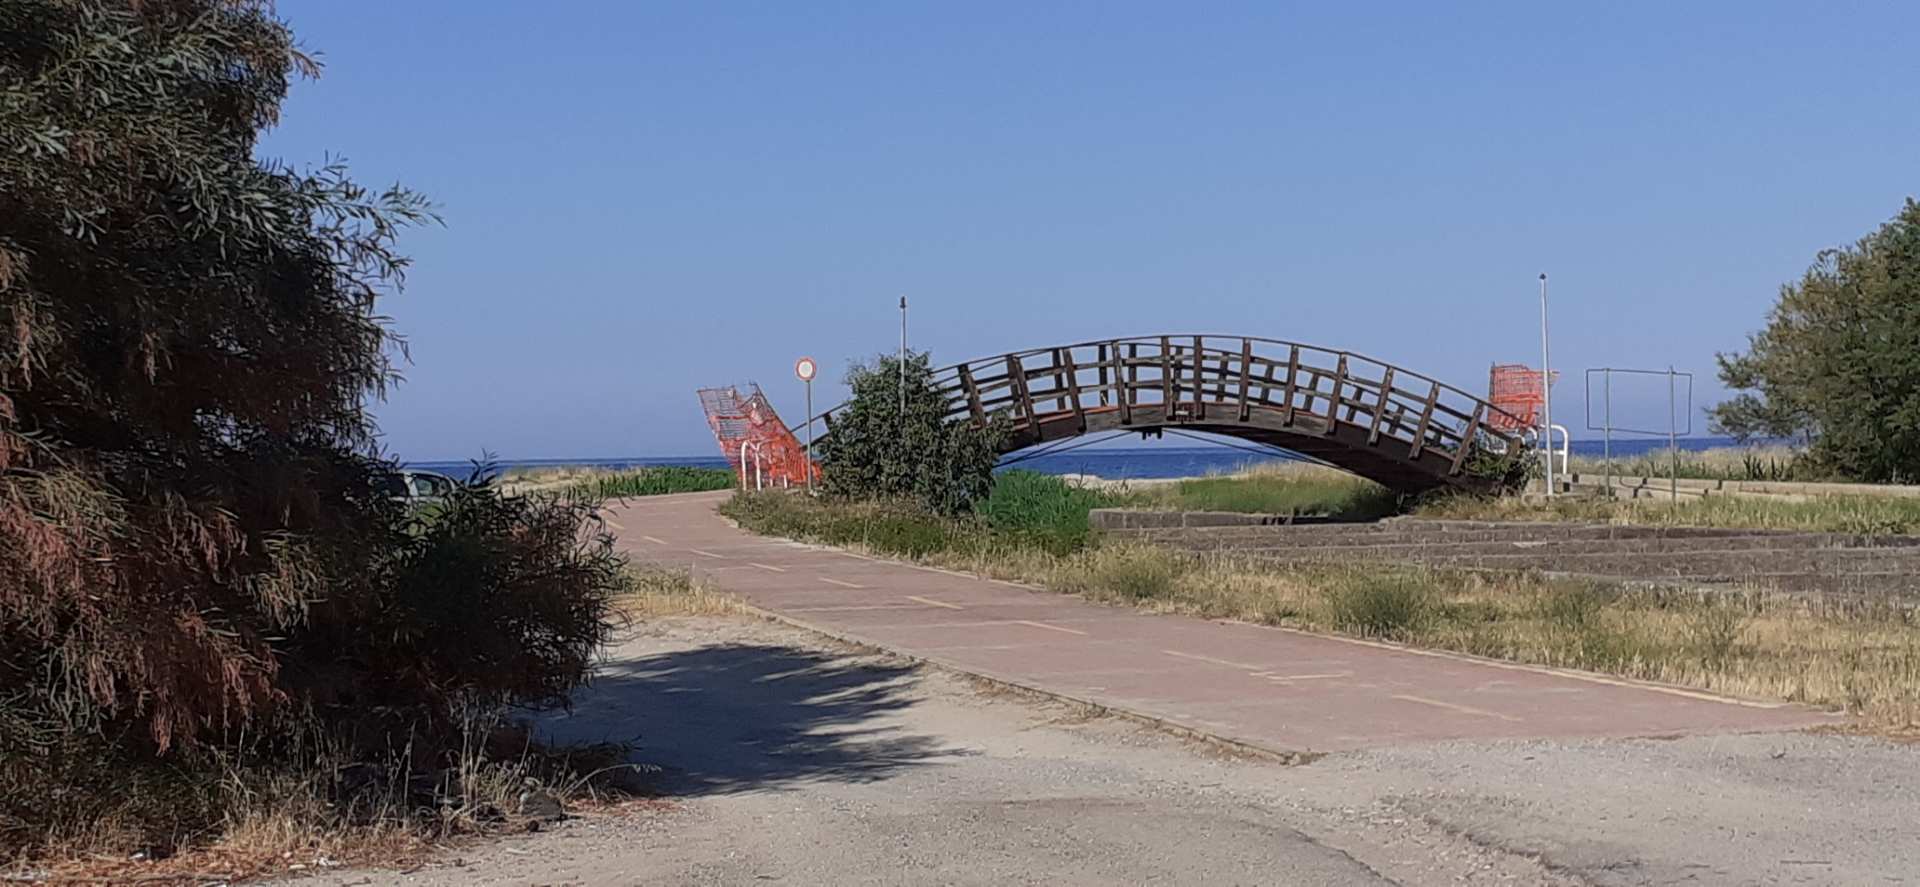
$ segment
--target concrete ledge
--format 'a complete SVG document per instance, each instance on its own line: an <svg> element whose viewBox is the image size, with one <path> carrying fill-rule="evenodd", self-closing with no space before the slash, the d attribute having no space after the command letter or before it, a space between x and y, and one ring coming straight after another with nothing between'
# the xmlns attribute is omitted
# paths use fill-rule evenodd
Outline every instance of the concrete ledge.
<svg viewBox="0 0 1920 887"><path fill-rule="evenodd" d="M1092 529L1110 531L1148 530L1212 527L1302 525L1337 523L1328 517L1286 514L1203 511L1164 511L1121 509L1092 509L1089 514L1089 522Z"/></svg>

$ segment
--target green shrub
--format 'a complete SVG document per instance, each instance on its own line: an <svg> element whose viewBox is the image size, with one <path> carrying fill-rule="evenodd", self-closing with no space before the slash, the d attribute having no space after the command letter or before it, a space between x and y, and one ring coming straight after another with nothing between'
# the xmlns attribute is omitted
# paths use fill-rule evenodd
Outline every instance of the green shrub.
<svg viewBox="0 0 1920 887"><path fill-rule="evenodd" d="M846 378L853 396L835 413L830 432L818 442L822 487L828 495L861 500L914 500L936 514L955 515L966 512L987 495L993 484L992 474L1007 427L999 419L981 428L965 418L948 419L949 400L936 386L926 352L909 352L904 375L898 357L882 356L870 364L854 364Z"/></svg>
<svg viewBox="0 0 1920 887"><path fill-rule="evenodd" d="M982 544L985 528L970 520L944 518L926 513L913 503L885 502L852 503L834 500L818 500L802 495L780 492L741 492L721 506L721 513L760 533L841 546L859 545L879 554L913 558Z"/></svg>
<svg viewBox="0 0 1920 887"><path fill-rule="evenodd" d="M1325 592L1329 623L1340 630L1366 637L1406 639L1433 614L1434 607L1432 596L1420 577L1405 574L1368 572L1351 574L1336 581Z"/></svg>
<svg viewBox="0 0 1920 887"><path fill-rule="evenodd" d="M1765 437L1809 440L1810 470L1868 482L1914 482L1920 475L1920 364L1920 314L1912 307L1920 303L1920 203L1909 197L1894 218L1853 245L1821 251L1800 279L1783 286L1762 330L1750 336L1746 353L1718 355L1720 381L1738 393L1710 410L1713 429L1743 439Z"/></svg>
<svg viewBox="0 0 1920 887"><path fill-rule="evenodd" d="M382 323L381 296L399 285L409 260L395 250L398 231L437 219L426 200L400 187L368 192L335 164L306 172L255 159L258 133L277 119L292 76L313 66L265 0L174 0L157 4L0 0L0 313L10 334L0 338L0 859L43 846L75 793L151 790L178 815L128 825L135 846L170 847L216 827L197 793L151 771L95 778L117 767L176 770L190 786L245 741L265 765L312 761L289 736L325 735L351 757L409 749L423 766L439 766L461 704L552 703L581 681L607 629L605 600L624 574L590 502L509 500L488 489L463 488L433 513L409 514L375 487L396 465L373 456L378 440L367 408L391 386L399 343Z"/></svg>

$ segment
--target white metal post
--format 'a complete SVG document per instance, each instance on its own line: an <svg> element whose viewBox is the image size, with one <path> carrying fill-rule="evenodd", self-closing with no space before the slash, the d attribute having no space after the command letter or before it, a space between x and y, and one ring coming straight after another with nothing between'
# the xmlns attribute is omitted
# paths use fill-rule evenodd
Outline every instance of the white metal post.
<svg viewBox="0 0 1920 887"><path fill-rule="evenodd" d="M1553 466L1551 432L1551 371L1548 318L1547 276L1544 272L1539 275L1540 289L1542 341L1542 363L1541 374L1543 390L1542 395L1541 438L1545 445L1544 455L1546 462L1545 477L1546 495L1551 498L1555 493L1555 483Z"/></svg>
<svg viewBox="0 0 1920 887"><path fill-rule="evenodd" d="M740 457L741 488L744 492L747 488L748 480L747 470L748 462L747 463L750 441L742 441L739 450Z"/></svg>
<svg viewBox="0 0 1920 887"><path fill-rule="evenodd" d="M1603 425L1603 456L1606 466L1606 497L1611 500L1614 496L1613 469L1611 458L1611 367L1603 369L1604 412Z"/></svg>
<svg viewBox="0 0 1920 887"><path fill-rule="evenodd" d="M1669 446L1671 462L1670 487L1670 500L1676 504L1678 500L1677 478L1679 463L1676 435L1677 422L1675 396L1676 372L1671 364L1667 372L1669 379Z"/></svg>

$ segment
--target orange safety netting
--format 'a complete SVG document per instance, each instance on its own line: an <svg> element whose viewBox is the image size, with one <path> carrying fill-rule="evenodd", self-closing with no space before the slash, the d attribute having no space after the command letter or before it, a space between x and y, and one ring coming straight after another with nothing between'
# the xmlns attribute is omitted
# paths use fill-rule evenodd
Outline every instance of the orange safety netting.
<svg viewBox="0 0 1920 887"><path fill-rule="evenodd" d="M699 389L698 394L717 441L730 466L740 478L743 489L803 486L807 483L809 470L818 478L818 468L810 463L804 447L782 421L757 385L750 385L751 392L744 395L735 387Z"/></svg>
<svg viewBox="0 0 1920 887"><path fill-rule="evenodd" d="M1520 364L1493 365L1490 372L1488 403L1510 415L1492 414L1485 420L1487 425L1507 433L1537 427L1545 402L1543 380L1541 371ZM1558 372L1552 374L1552 380L1557 382Z"/></svg>

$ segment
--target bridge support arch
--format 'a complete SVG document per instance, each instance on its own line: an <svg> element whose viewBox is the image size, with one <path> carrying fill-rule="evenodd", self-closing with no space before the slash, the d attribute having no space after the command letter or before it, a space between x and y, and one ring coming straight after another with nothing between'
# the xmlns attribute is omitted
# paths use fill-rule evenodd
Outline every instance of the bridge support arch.
<svg viewBox="0 0 1920 887"><path fill-rule="evenodd" d="M1110 339L1022 351L970 361L940 370L934 380L949 402L949 417L982 423L1003 414L1012 422L1006 452L1093 433L1177 429L1227 436L1302 453L1405 493L1441 488L1486 490L1497 482L1470 470L1477 452L1512 452L1525 442L1507 430L1519 421L1482 399L1427 376L1351 352L1265 338L1186 334ZM812 419L830 436L834 409Z"/></svg>

